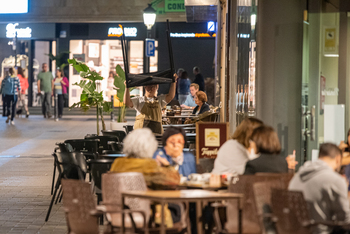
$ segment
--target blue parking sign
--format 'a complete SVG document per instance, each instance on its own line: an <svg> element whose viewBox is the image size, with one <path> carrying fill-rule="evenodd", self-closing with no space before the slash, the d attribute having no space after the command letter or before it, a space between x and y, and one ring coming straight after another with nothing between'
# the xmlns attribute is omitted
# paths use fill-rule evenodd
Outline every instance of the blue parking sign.
<svg viewBox="0 0 350 234"><path fill-rule="evenodd" d="M146 39L146 45L145 43L146 49L146 56L148 57L155 56L155 40L153 39Z"/></svg>

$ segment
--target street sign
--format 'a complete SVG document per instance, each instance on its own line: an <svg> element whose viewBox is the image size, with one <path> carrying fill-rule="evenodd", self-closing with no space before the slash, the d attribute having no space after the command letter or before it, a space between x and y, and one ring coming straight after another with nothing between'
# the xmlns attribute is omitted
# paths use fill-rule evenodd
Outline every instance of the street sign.
<svg viewBox="0 0 350 234"><path fill-rule="evenodd" d="M146 53L147 58L148 57L155 56L155 40L153 39L146 39L146 45L145 43L146 49L145 48Z"/></svg>
<svg viewBox="0 0 350 234"><path fill-rule="evenodd" d="M185 8L184 0L165 0L165 12L184 12L186 11Z"/></svg>

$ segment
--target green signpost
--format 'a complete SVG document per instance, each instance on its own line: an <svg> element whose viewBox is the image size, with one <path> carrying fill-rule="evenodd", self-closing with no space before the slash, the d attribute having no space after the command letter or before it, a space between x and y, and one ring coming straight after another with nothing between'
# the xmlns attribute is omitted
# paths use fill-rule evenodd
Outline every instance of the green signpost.
<svg viewBox="0 0 350 234"><path fill-rule="evenodd" d="M165 12L185 12L185 9L184 0L165 0Z"/></svg>

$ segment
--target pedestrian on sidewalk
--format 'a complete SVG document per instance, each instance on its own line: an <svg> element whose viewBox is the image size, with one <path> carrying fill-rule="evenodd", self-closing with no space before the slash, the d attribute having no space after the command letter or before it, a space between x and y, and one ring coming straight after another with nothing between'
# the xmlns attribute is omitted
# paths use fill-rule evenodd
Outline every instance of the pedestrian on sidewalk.
<svg viewBox="0 0 350 234"><path fill-rule="evenodd" d="M50 118L52 117L51 112L51 100L52 92L54 84L53 80L54 80L52 73L48 71L48 67L47 63L43 63L42 66L42 71L38 74L37 79L38 79L37 83L38 89L38 94L41 95L42 107L42 113L45 119L46 118ZM44 93L43 95L41 92L42 90Z"/></svg>
<svg viewBox="0 0 350 234"><path fill-rule="evenodd" d="M58 118L62 118L64 102L64 94L67 94L68 81L67 77L65 77L63 72L61 69L57 69L56 73L56 77L54 80L54 88L53 93L58 96L58 104L57 102L58 108ZM56 107L55 110L56 112Z"/></svg>
<svg viewBox="0 0 350 234"><path fill-rule="evenodd" d="M15 71L12 67L10 68L8 73L9 73L4 79L2 82L1 87L1 93L5 95L4 99L6 103L6 113L8 117L6 121L7 124L11 120L11 125L14 125L14 118L16 109L16 105L19 91L21 91L21 87L20 82L18 78L15 73ZM10 117L11 114L11 118Z"/></svg>
<svg viewBox="0 0 350 234"><path fill-rule="evenodd" d="M24 72L22 68L23 67L18 67L17 70L17 76L19 79L21 87L21 89L19 101L17 104L17 110L18 108L18 103L20 103L22 104L22 108L24 108L26 112L26 118L30 117L29 116L29 114L26 97L26 92L29 86L28 82L28 78L25 77Z"/></svg>

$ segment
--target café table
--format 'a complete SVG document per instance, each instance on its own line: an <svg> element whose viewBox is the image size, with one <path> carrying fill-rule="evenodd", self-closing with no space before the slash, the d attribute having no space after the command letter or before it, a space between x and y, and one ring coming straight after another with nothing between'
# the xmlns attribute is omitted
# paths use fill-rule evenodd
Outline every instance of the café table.
<svg viewBox="0 0 350 234"><path fill-rule="evenodd" d="M182 202L186 203L187 211L186 210L187 220L187 231L189 234L191 233L189 219L189 202L195 202L197 209L196 213L197 227L197 233L200 234L204 233L203 230L201 218L202 214L202 210L201 208L203 202L213 202L227 200L238 200L238 232L242 234L242 214L243 194L235 193L221 193L212 191L202 190L176 190L172 191L168 190L156 190L152 191L130 191L122 193L122 202L121 207L124 207L126 198L134 198L145 199L161 204L161 213L164 214L164 207L166 203L173 202ZM160 234L166 234L165 219L163 214L161 218ZM124 216L124 212L122 215L122 233L125 233Z"/></svg>

